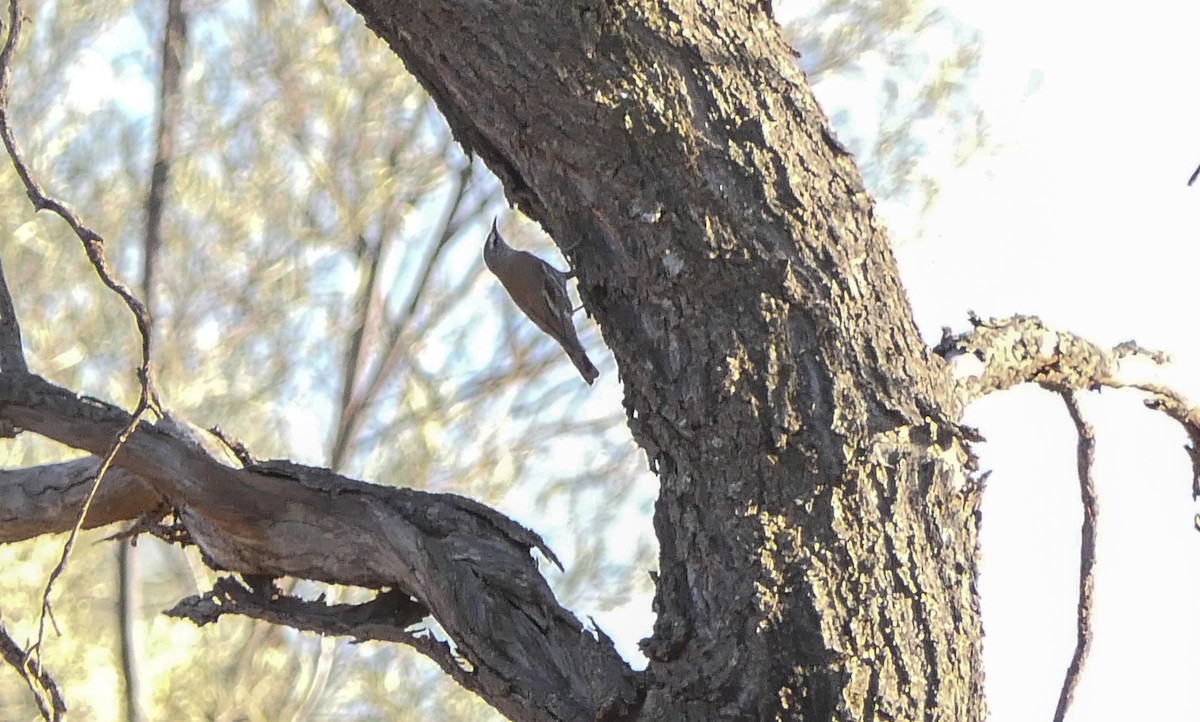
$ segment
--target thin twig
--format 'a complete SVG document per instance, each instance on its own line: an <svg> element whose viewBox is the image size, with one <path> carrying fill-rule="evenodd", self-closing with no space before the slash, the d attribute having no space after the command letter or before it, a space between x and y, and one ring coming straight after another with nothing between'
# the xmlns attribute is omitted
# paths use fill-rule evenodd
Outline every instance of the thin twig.
<svg viewBox="0 0 1200 722"><path fill-rule="evenodd" d="M141 295L151 319L156 315L155 281L159 268L159 260L163 246L163 219L166 211L175 144L183 103L180 90L183 60L187 45L187 26L182 0L167 0L160 60L160 78L158 120L155 151L147 194ZM121 669L124 688L125 722L143 722L146 718L143 703L141 666L139 662L139 648L137 610L140 605L140 586L136 545L132 542L120 544L118 550L118 609Z"/></svg>
<svg viewBox="0 0 1200 722"><path fill-rule="evenodd" d="M383 303L383 297L376 292L387 245L386 234L381 233L377 241L373 242L360 234L358 241L360 261L369 263L367 277L361 285L354 307L354 321L343 367L342 388L340 396L340 414L330 457L330 468L341 469L350 443L351 425L346 422L356 404L354 397L360 383L366 347L375 334L369 327L373 322L378 306Z"/></svg>
<svg viewBox="0 0 1200 722"><path fill-rule="evenodd" d="M89 259L103 283L121 298L134 316L141 340L141 364L138 371L140 386L139 401L129 423L113 442L98 469L90 491L63 549L60 560L50 575L43 592L37 639L30 651L29 661L38 675L42 672L41 659L47 617L54 622L50 598L54 582L64 571L89 509L103 479L117 453L149 410L159 408L151 377L151 318L146 308L127 287L114 276L105 257L103 238L80 220L78 216L63 203L47 195L33 177L19 148L8 117L13 55L19 39L23 14L18 0L10 0L7 34L3 48L0 52L0 137L36 211L49 210L64 220L80 240ZM34 685L29 685L41 709L46 709L44 693Z"/></svg>
<svg viewBox="0 0 1200 722"><path fill-rule="evenodd" d="M1083 510L1083 521L1081 531L1079 594L1077 609L1077 639L1074 654L1065 677L1054 719L1057 722L1063 721L1070 706L1091 646L1092 636L1091 622L1093 601L1095 550L1099 505L1092 474L1094 464L1095 444L1093 428L1083 418L1074 392L1062 392L1062 397L1078 433L1077 464Z"/></svg>
<svg viewBox="0 0 1200 722"><path fill-rule="evenodd" d="M41 614L39 620L37 640L32 648L36 651L39 669L41 651L44 638L45 623L48 616L53 621L50 598L54 582L65 570L70 555L101 483L117 454L149 409L145 407L137 410L129 423L116 438L102 460L91 487L78 516L75 524L64 545L60 560L49 576L43 592Z"/></svg>
<svg viewBox="0 0 1200 722"><path fill-rule="evenodd" d="M52 677L39 667L35 668L29 656L9 635L6 629L0 623L0 654L8 664L14 668L30 688L43 718L56 722L62 719L67 709L65 702Z"/></svg>
<svg viewBox="0 0 1200 722"><path fill-rule="evenodd" d="M249 449L244 443L226 432L219 426L213 426L207 430L225 445L225 446L243 466L247 466L252 465L256 461Z"/></svg>
<svg viewBox="0 0 1200 722"><path fill-rule="evenodd" d="M413 293L404 309L390 325L387 337L381 348L381 357L363 385L363 391L343 405L334 457L340 459L344 458L347 447L357 433L364 419L364 412L376 398L385 382L389 380L402 359L407 356L412 344L402 342L411 325L437 264L448 245L456 236L467 218L473 217L475 209L465 213L461 212L470 186L470 163L460 169L456 180L455 190L448 203L432 248L425 257Z"/></svg>
<svg viewBox="0 0 1200 722"><path fill-rule="evenodd" d="M145 305L112 273L104 251L104 239L95 231L83 223L77 215L63 203L47 195L32 175L18 145L8 118L8 108L13 55L19 39L23 15L19 0L10 0L9 25L4 47L0 52L0 137L36 211L49 210L64 220L80 240L88 257L102 282L122 299L133 315L141 338L142 362L139 371L141 394L139 406L157 406L151 381L150 361L151 357L151 320Z"/></svg>

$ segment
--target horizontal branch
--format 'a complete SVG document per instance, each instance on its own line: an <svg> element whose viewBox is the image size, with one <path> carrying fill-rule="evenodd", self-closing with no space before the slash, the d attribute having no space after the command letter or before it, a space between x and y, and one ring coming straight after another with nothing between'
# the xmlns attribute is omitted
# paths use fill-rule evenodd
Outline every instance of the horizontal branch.
<svg viewBox="0 0 1200 722"><path fill-rule="evenodd" d="M943 339L934 349L948 361L955 379L957 395L964 407L988 394L1024 383L1036 383L1054 391L1063 392L1093 389L1112 377L1119 361L1114 353L1073 334L1047 329L1037 317L1027 316L983 320L972 315L973 328L963 334L951 335L948 329L943 329Z"/></svg>
<svg viewBox="0 0 1200 722"><path fill-rule="evenodd" d="M456 655L468 662L473 672L457 680L511 717L541 720L591 719L601 711L616 709L635 700L634 675L605 635L592 636L573 615L559 605L530 552L535 548L557 563L539 536L486 506L460 496L373 485L343 477L327 470L278 461L237 469L222 463L186 432L188 427L168 417L156 423L142 422L117 454L116 465L138 476L176 510L179 520L211 566L251 575L288 576L395 591L411 598L432 616L453 640ZM131 415L116 406L77 396L34 375L0 374L0 421L94 454L103 453Z"/></svg>
<svg viewBox="0 0 1200 722"><path fill-rule="evenodd" d="M93 456L65 462L18 469L0 469L0 543L10 543L43 535L68 531L73 527L85 498L90 490L99 460ZM84 524L84 528L95 528L153 512L162 505L160 496L138 476L122 469L114 469L107 474L94 500Z"/></svg>
<svg viewBox="0 0 1200 722"><path fill-rule="evenodd" d="M1047 389L1061 393L1107 388L1139 390L1150 395L1145 403L1149 408L1163 412L1180 424L1188 435L1190 444L1187 450L1193 466L1193 496L1200 499L1200 408L1175 390L1142 377L1139 372L1144 365L1161 366L1169 361L1164 354L1148 350L1129 340L1109 350L1072 333L1049 329L1037 317L1018 315L1003 319L984 320L972 315L972 330L956 335L943 328L943 338L933 350L947 360L955 380L957 396L963 407L991 393L1025 383L1035 383Z"/></svg>

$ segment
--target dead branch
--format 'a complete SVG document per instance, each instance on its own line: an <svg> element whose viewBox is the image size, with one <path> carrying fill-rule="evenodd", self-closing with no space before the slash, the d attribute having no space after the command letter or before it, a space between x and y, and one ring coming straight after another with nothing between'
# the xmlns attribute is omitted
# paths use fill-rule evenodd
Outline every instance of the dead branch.
<svg viewBox="0 0 1200 722"><path fill-rule="evenodd" d="M1091 619L1092 615L1096 541L1099 504L1092 475L1095 453L1094 429L1084 420L1074 393L1064 392L1062 396L1078 434L1077 465L1083 511L1081 535L1079 594L1077 605L1077 640L1073 656L1065 676L1054 718L1056 722L1063 722L1071 703L1090 650L1092 639Z"/></svg>
<svg viewBox="0 0 1200 722"><path fill-rule="evenodd" d="M326 604L323 597L313 601L283 594L271 583L245 585L230 577L220 577L211 591L182 600L165 614L169 616L188 620L199 626L214 623L227 614L235 614L323 635L352 637L357 641L386 641L407 643L414 632L405 630L419 622L429 614L425 607L403 593L391 591L380 592L373 600L359 604Z"/></svg>
<svg viewBox="0 0 1200 722"><path fill-rule="evenodd" d="M229 577L221 577L210 592L185 599L165 613L169 616L186 619L200 626L217 621L222 615L235 614L324 635L349 636L357 641L384 641L409 645L429 657L460 684L466 686L466 679L474 670L469 661L455 652L449 644L436 639L428 627L413 628L430 612L412 598L398 591L382 591L371 601L360 604L326 604L323 599L308 601L283 594L269 584L246 587Z"/></svg>
<svg viewBox="0 0 1200 722"><path fill-rule="evenodd" d="M990 393L1025 383L1035 383L1054 391L1091 390L1113 377L1119 359L1115 354L1073 334L1048 329L1035 316L1014 316L1009 318L983 320L971 315L972 329L960 335L951 335L948 328L943 330L943 338L934 350L949 362L955 378L957 394L964 407Z"/></svg>
<svg viewBox="0 0 1200 722"><path fill-rule="evenodd" d="M946 359L954 377L958 399L964 407L988 394L1024 383L1034 383L1058 393L1106 388L1139 390L1151 396L1145 402L1149 408L1164 412L1183 427L1190 440L1187 450L1193 466L1193 496L1200 499L1200 409L1176 391L1140 377L1138 365L1162 366L1169 361L1164 354L1145 349L1130 340L1108 350L1072 333L1049 329L1037 317L1018 315L1007 318L983 320L971 314L972 330L956 335L944 328L942 340L933 350Z"/></svg>

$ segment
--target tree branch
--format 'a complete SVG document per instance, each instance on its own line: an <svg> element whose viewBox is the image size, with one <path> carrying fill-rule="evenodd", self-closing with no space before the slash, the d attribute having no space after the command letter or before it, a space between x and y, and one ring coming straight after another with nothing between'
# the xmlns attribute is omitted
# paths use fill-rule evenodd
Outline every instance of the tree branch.
<svg viewBox="0 0 1200 722"><path fill-rule="evenodd" d="M142 284L142 288L148 314L153 318L154 312L153 286L158 268L157 260L162 247L162 231L171 167L174 157L175 142L183 106L181 87L183 57L187 49L187 20L181 0L167 0L164 33L160 59L159 114L156 136L155 152L147 195Z"/></svg>
<svg viewBox="0 0 1200 722"><path fill-rule="evenodd" d="M1062 396L1078 434L1077 465L1084 514L1081 535L1079 594L1077 609L1077 640L1075 650L1064 680L1054 718L1055 722L1063 722L1071 703L1090 650L1092 638L1091 621L1092 613L1096 540L1099 509L1098 500L1092 475L1095 453L1094 429L1084 420L1074 393L1063 391Z"/></svg>
<svg viewBox="0 0 1200 722"><path fill-rule="evenodd" d="M949 362L956 382L956 392L964 407L990 393L1007 389L1023 383L1035 383L1054 391L1089 390L1113 378L1119 359L1115 352L1104 349L1076 335L1047 329L1037 317L1017 315L1009 318L983 320L971 314L972 330L953 336L948 329L943 329L943 337L934 350Z"/></svg>
<svg viewBox="0 0 1200 722"><path fill-rule="evenodd" d="M243 469L229 468L179 431L178 424L165 418L157 423L142 422L118 452L115 463L139 476L171 504L207 562L215 568L273 577L291 576L376 589L389 588L412 598L432 615L454 643L458 655L470 662L473 672L455 678L509 716L537 720L578 720L635 703L637 678L603 634L593 637L555 598L529 552L535 548L558 563L540 537L488 507L459 496L377 486L344 478L327 470L271 461ZM36 376L17 377L0 375L0 419L91 453L100 453L131 416L118 407L79 397ZM436 646L405 640L447 667Z"/></svg>
<svg viewBox="0 0 1200 722"><path fill-rule="evenodd" d="M157 317L155 286L163 244L163 219L166 212L171 169L175 153L175 143L183 107L181 84L183 60L187 47L187 19L181 0L167 0L160 57L160 79L157 134L146 203L146 218L141 285L147 315L152 319ZM143 722L146 718L143 702L138 618L141 596L141 583L137 550L133 543L122 543L117 552L118 599L117 611L125 708L125 722Z"/></svg>
<svg viewBox="0 0 1200 722"><path fill-rule="evenodd" d="M198 626L214 623L223 615L235 614L325 635L351 636L358 641L381 641L406 642L410 634L403 631L427 617L428 610L408 596L398 592L380 592L373 601L360 604L326 604L323 599L308 601L282 594L272 585L246 587L230 577L221 577L211 591L182 600L167 612L168 616L189 620Z"/></svg>
<svg viewBox="0 0 1200 722"><path fill-rule="evenodd" d="M55 722L63 719L67 709L65 702L52 677L28 654L12 639L5 628L0 623L0 654L8 665L14 668L30 688L43 719Z"/></svg>
<svg viewBox="0 0 1200 722"><path fill-rule="evenodd" d="M1193 466L1193 498L1200 498L1200 408L1177 391L1142 378L1138 365L1162 366L1170 361L1164 354L1148 350L1131 341L1106 349L1072 333L1047 329L1038 317L1018 315L1003 319L981 319L971 314L972 329L962 334L952 334L948 328L943 330L943 338L933 350L948 361L956 383L956 392L963 407L989 394L1024 383L1035 383L1055 392L1094 390L1102 387L1139 390L1151 395L1144 403L1151 409L1164 412L1183 427L1190 440L1187 450Z"/></svg>
<svg viewBox="0 0 1200 722"><path fill-rule="evenodd" d="M66 462L19 469L0 469L0 543L9 543L70 530L74 525L94 479L99 462L96 457L87 457ZM121 469L113 469L94 499L83 528L94 528L156 512L165 511L159 496L136 475Z"/></svg>

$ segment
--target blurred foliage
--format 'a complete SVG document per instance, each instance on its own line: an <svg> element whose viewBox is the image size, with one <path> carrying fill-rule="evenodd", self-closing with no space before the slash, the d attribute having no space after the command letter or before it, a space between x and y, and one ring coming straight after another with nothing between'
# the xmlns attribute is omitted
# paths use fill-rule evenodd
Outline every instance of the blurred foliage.
<svg viewBox="0 0 1200 722"><path fill-rule="evenodd" d="M617 628L647 615L654 546L649 520L656 486L625 430L615 369L602 355L595 327L581 320L582 338L603 374L590 391L553 345L520 317L495 283L481 276L480 249L487 223L506 206L494 177L463 155L429 101L391 53L348 8L331 0L190 1L184 99L154 293L157 381L165 406L201 426L219 425L262 458L287 457L381 483L461 493L494 505L543 534L568 568L550 579L567 606L598 619L629 654L648 629ZM159 614L182 597L207 589L213 577L196 556L144 538L138 546L142 572L141 650L147 717L153 720L466 720L495 718L493 712L411 651L394 645L356 645L233 618L202 630ZM128 285L138 285L144 249L145 200L153 149L164 3L159 0L68 2L29 4L27 34L17 54L11 105L14 128L37 177L106 238L109 257ZM50 217L34 215L7 162L0 178L3 261L22 323L31 370L82 393L130 406L136 397L137 338L128 310L102 287L67 227ZM937 83L912 39L936 25L916 4L827 2L791 26L809 73L823 85L859 73L873 53L886 60L880 132L859 154L871 186L885 193L927 193L920 180L921 120L950 123L964 139L971 131L964 88L977 45L963 41L939 66L945 74ZM62 685L75 719L118 720L122 709L116 614L114 547L102 531L85 534L53 599L62 637L49 633L45 661ZM37 599L64 540L59 537L0 547L3 624L22 643L36 634ZM14 467L75 456L71 451L26 435L0 446L0 462ZM6 719L34 718L35 711L19 678L0 670L0 707ZM551 254L547 240L507 217L500 222L511 243ZM300 593L352 600L365 593L300 583ZM626 604L641 616L621 617Z"/></svg>
<svg viewBox="0 0 1200 722"><path fill-rule="evenodd" d="M775 0L775 8L791 44L800 52L799 62L843 144L852 152L868 188L881 204L883 215L894 228L893 240L906 240L917 234L921 217L939 195L939 176L988 147L987 122L971 94L971 85L981 57L982 39L977 31L964 25L944 8L919 0Z"/></svg>

